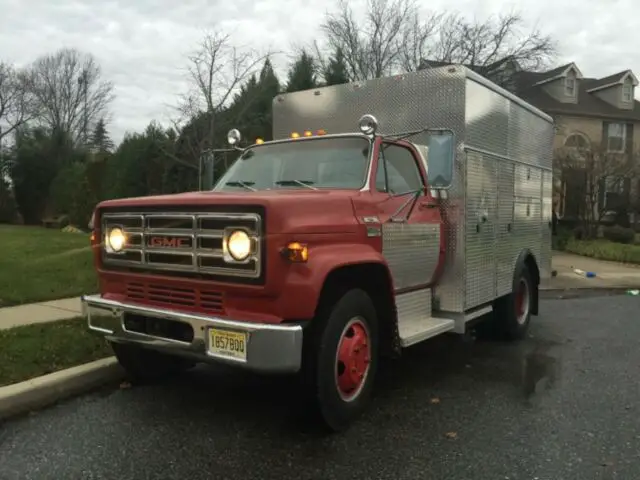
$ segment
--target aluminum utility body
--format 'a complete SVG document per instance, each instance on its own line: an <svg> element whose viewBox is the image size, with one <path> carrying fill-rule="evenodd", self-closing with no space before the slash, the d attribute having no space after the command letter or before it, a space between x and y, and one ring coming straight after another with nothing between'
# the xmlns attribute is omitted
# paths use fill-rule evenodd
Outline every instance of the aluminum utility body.
<svg viewBox="0 0 640 480"><path fill-rule="evenodd" d="M119 361L134 379L147 380L186 369L198 362L221 362L264 372L297 372L319 416L330 429L341 430L366 408L380 356L401 354L402 349L444 332L463 334L479 320L507 338L521 339L538 307L538 286L551 270L552 118L462 66L449 66L398 76L280 95L273 100L274 140L240 148L240 132L232 130L228 136L239 157L210 191L106 201L95 207L92 240L101 293L82 298L90 329L108 338Z"/></svg>

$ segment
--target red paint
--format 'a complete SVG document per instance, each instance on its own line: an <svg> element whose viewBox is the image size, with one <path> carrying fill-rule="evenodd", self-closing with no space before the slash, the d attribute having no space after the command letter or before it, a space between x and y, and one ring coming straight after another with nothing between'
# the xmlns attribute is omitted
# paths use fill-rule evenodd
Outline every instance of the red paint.
<svg viewBox="0 0 640 480"><path fill-rule="evenodd" d="M343 396L348 399L352 398L358 394L368 372L370 365L370 359L371 355L369 339L365 326L360 320L354 320L348 327L343 334L340 340L337 353L336 372L336 381L339 389Z"/></svg>
<svg viewBox="0 0 640 480"><path fill-rule="evenodd" d="M407 197L391 197L385 193L375 191L375 179L380 142L379 138L374 145L374 158L369 180L372 190L365 191L347 190L304 190L298 189L251 192L197 192L106 201L98 205L95 221L96 242L93 246L95 264L99 277L101 293L108 298L127 300L126 284L134 282L162 287L185 288L196 292L215 291L224 295L224 317L252 322L279 323L284 320L311 319L315 314L315 309L325 280L332 271L343 266L371 263L387 266L382 253L382 238L367 236L367 226L382 226L363 223L362 216L377 217L383 223L406 201ZM146 206L185 205L185 210L195 211L204 206L217 205L259 205L266 209L267 248L264 252L267 266L264 285L252 285L172 276L168 273L143 274L105 269L101 262L100 239L100 214L103 208L116 207L129 207L143 210ZM442 221L442 212L427 188L416 203L408 220L409 224L422 223L436 223L440 225L440 260L428 286L433 284L442 272L446 250L446 231ZM309 246L309 260L305 263L292 263L283 258L279 251L291 242L300 242ZM204 309L195 305L176 307L182 310L205 313ZM418 158L414 148L408 142L397 142L408 149ZM426 174L422 165L418 162L420 172L426 182ZM409 204L401 214L407 214ZM394 280L390 276L392 293Z"/></svg>

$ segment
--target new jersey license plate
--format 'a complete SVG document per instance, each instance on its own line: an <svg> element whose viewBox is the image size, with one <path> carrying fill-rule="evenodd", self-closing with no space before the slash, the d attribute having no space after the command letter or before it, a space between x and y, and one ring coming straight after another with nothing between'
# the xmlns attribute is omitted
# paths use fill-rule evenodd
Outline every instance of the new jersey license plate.
<svg viewBox="0 0 640 480"><path fill-rule="evenodd" d="M246 360L247 354L247 337L246 333L212 328L209 331L209 351L212 355Z"/></svg>

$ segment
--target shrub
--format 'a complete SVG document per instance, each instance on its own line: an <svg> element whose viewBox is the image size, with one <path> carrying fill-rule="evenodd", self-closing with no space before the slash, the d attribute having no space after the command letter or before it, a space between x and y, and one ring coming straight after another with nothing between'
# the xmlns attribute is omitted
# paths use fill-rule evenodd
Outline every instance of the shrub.
<svg viewBox="0 0 640 480"><path fill-rule="evenodd" d="M565 251L580 255L594 258L604 260L636 264L640 264L640 245L615 243L608 240L597 240L589 241L573 239L569 239L565 247Z"/></svg>
<svg viewBox="0 0 640 480"><path fill-rule="evenodd" d="M611 227L605 227L603 230L603 237L611 242L615 242L623 244L633 244L635 239L635 233L633 229L624 227L619 225L616 225Z"/></svg>
<svg viewBox="0 0 640 480"><path fill-rule="evenodd" d="M572 230L565 227L558 226L557 230L556 235L552 236L552 249L561 251L564 250L568 241L572 238L573 234Z"/></svg>
<svg viewBox="0 0 640 480"><path fill-rule="evenodd" d="M79 163L73 163L62 169L52 182L51 189L51 203L56 213L68 215L69 223L81 228L86 228L93 210L97 202L96 193L91 190L87 176L87 168L85 164Z"/></svg>

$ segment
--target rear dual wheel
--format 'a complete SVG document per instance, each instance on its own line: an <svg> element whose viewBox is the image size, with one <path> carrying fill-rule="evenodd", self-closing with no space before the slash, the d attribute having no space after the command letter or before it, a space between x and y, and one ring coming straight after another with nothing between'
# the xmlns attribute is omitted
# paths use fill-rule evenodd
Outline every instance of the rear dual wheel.
<svg viewBox="0 0 640 480"><path fill-rule="evenodd" d="M367 293L359 289L353 289L344 294L333 306L325 306L314 321L306 338L303 365L303 376L314 411L318 415L324 426L333 431L343 431L361 415L368 405L370 400L378 362L378 322L374 305Z"/></svg>
<svg viewBox="0 0 640 480"><path fill-rule="evenodd" d="M517 267L514 277L512 293L499 299L495 305L495 324L498 334L508 340L517 340L525 338L527 334L531 318L531 308L533 304L534 287L530 271L526 265L522 264Z"/></svg>

